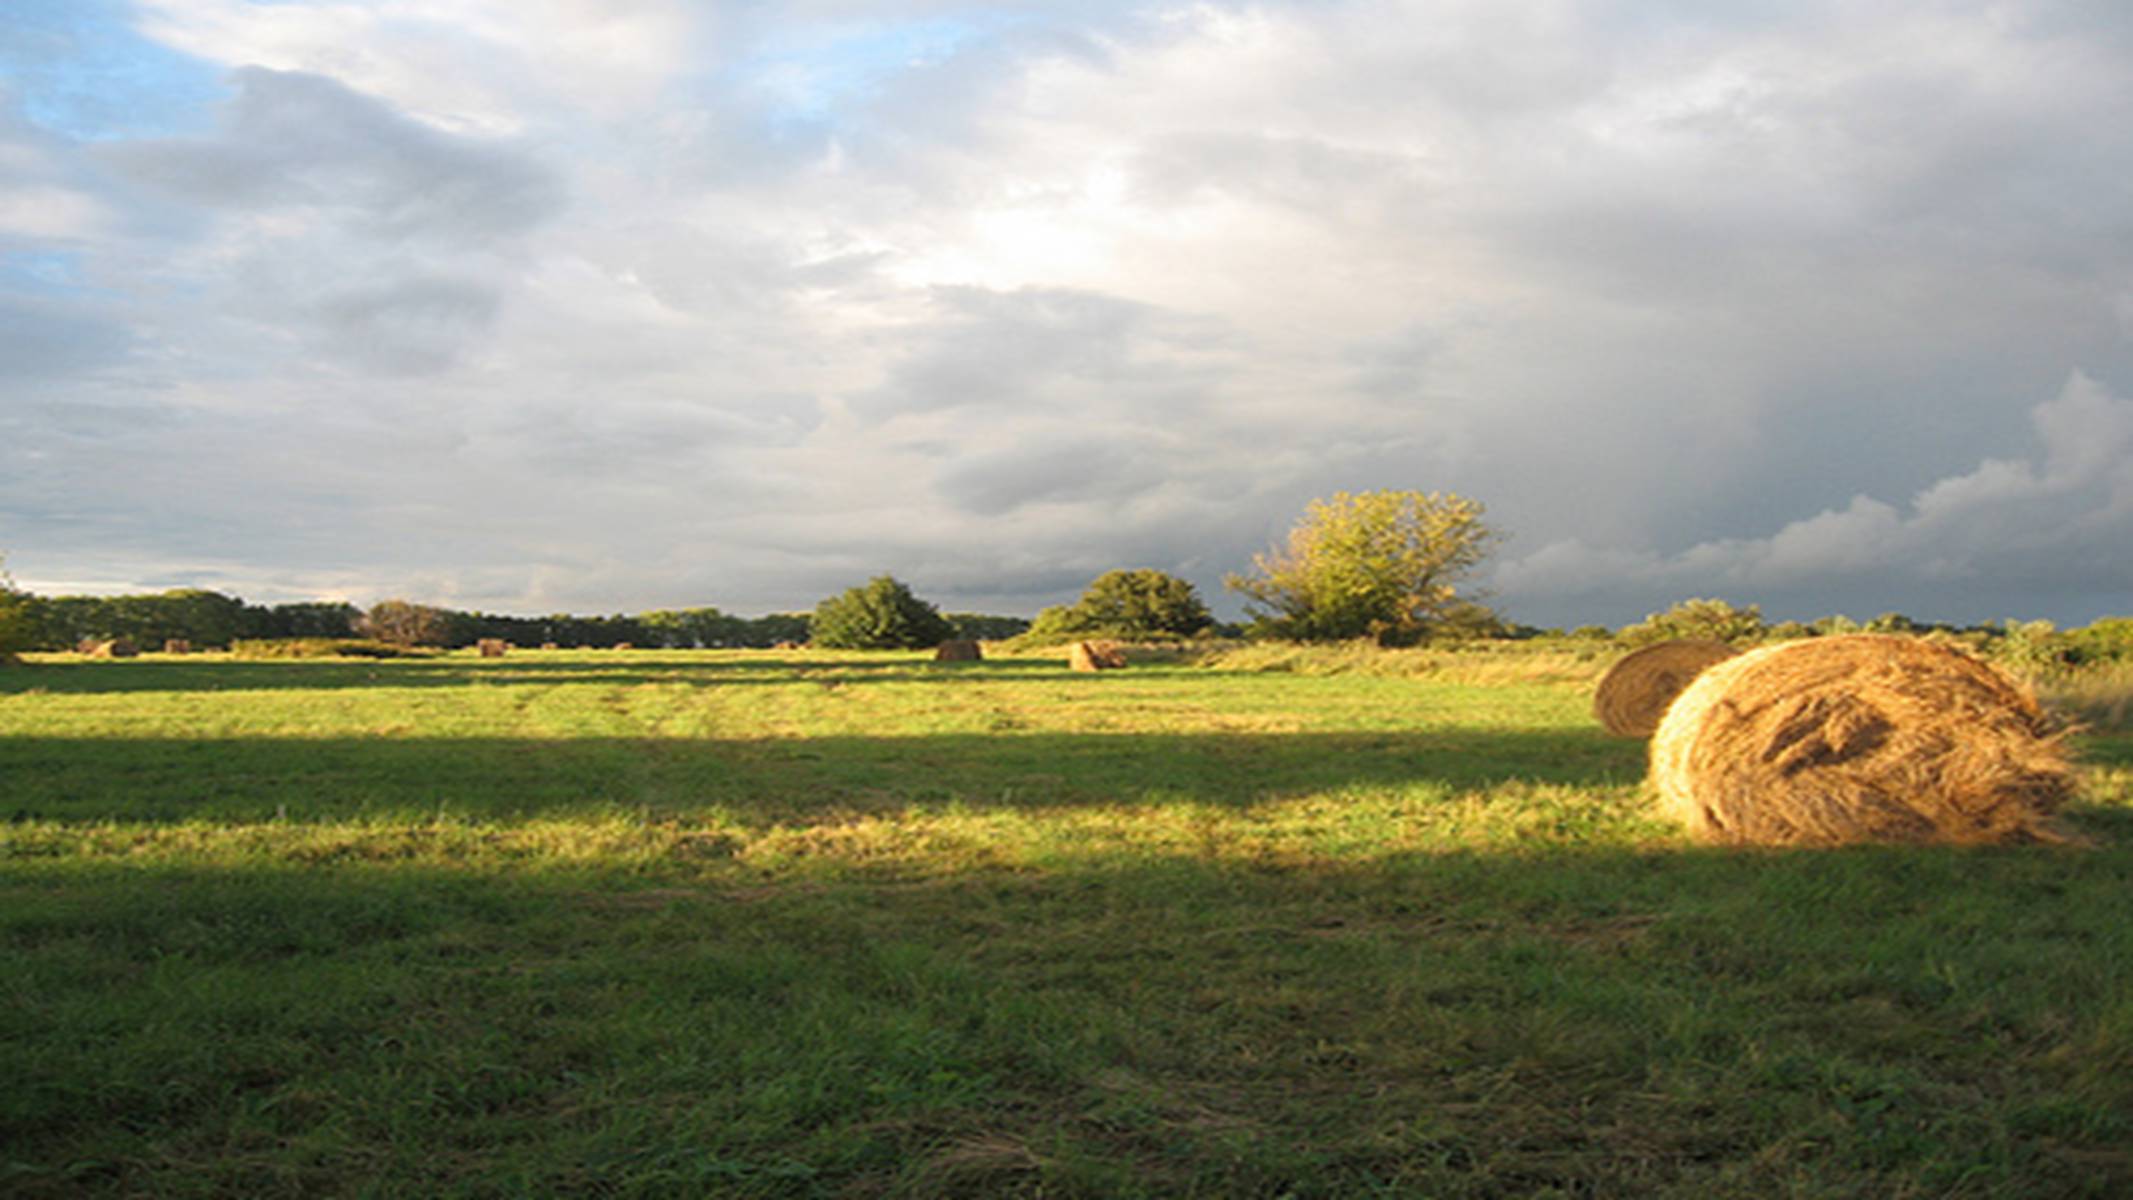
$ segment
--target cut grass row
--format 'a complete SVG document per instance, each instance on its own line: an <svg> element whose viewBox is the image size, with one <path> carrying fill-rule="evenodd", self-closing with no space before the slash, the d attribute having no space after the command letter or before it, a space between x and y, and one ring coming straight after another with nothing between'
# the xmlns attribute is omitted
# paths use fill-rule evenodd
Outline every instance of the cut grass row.
<svg viewBox="0 0 2133 1200"><path fill-rule="evenodd" d="M1082 678L1033 660L947 669L902 656L580 655L376 664L177 662L54 664L0 678L0 776L11 821L0 834L0 1078L0 1190L12 1193L815 1195L2116 1195L2133 1186L2133 935L2123 921L2133 746L2093 737L2083 823L2100 849L1739 853L1692 849L1644 815L1640 747L1601 736L1578 686L1212 672L1177 666Z"/></svg>

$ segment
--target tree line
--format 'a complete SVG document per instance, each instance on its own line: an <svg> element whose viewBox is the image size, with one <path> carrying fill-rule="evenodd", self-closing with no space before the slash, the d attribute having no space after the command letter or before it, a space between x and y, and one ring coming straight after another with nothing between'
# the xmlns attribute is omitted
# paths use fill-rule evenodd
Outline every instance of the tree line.
<svg viewBox="0 0 2133 1200"><path fill-rule="evenodd" d="M712 607L657 610L632 615L524 617L452 610L395 599L361 610L344 603L247 604L236 597L195 589L122 597L35 597L13 590L0 573L0 649L69 649L86 640L126 638L145 648L178 638L206 648L244 639L366 638L405 646L461 647L492 639L523 647L642 646L664 648L768 647L803 642L826 648L931 648L950 638L1047 644L1086 638L1181 639L1213 634L1294 641L1371 640L1388 647L1437 639L1529 637L1555 633L1507 623L1464 586L1499 538L1478 502L1454 494L1385 490L1335 495L1312 501L1285 539L1253 558L1250 571L1226 576L1225 587L1244 596L1247 619L1243 625L1219 625L1189 581L1146 567L1098 575L1075 603L1046 608L1034 618L943 613L888 574L822 600L812 612L740 617ZM1719 600L1691 600L1617 632L1591 625L1568 636L1612 638L1632 643L1697 635L1739 641L1851 631L1928 632L1896 613L1860 625L1838 617L1808 625L1766 625L1754 605L1740 610ZM2114 656L2125 638L2121 620L2072 639L2038 623L1939 631L2038 655Z"/></svg>
<svg viewBox="0 0 2133 1200"><path fill-rule="evenodd" d="M337 601L262 605L210 590L188 589L120 596L42 596L9 589L0 595L0 648L47 651L71 650L86 642L125 639L146 650L181 640L196 648L226 648L238 640L369 638L404 645L458 648L493 639L524 648L610 647L621 644L658 648L762 648L810 640L809 613L776 613L752 617L728 614L715 607L653 610L634 614L524 616L457 610L394 599L363 608ZM950 614L943 618L953 635L984 639L1012 637L1028 627L1027 619L979 614Z"/></svg>

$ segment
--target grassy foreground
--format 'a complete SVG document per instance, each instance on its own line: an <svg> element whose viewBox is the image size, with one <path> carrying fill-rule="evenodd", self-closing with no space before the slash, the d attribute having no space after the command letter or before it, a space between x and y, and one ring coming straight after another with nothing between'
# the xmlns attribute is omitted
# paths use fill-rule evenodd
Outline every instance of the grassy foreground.
<svg viewBox="0 0 2133 1200"><path fill-rule="evenodd" d="M1645 811L1642 744L1606 738L1590 718L1587 682L1549 672L1437 678L1212 671L1175 663L1082 677L1040 658L945 666L897 655L571 652L393 662L45 661L0 676L0 1195L2117 1196L2133 1190L2133 735L2092 734L2080 824L2097 848L1728 852L1692 848Z"/></svg>

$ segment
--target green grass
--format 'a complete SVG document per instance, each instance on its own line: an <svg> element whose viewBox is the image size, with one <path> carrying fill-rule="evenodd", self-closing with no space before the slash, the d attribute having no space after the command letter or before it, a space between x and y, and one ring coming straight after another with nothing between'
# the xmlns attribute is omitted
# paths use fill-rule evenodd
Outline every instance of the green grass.
<svg viewBox="0 0 2133 1200"><path fill-rule="evenodd" d="M942 666L903 655L564 652L383 662L50 658L0 676L0 1193L4 1195L2113 1196L2133 1191L2133 737L2091 732L2079 823L2097 848L1731 852L1690 847L1645 809L1641 744L1606 738L1589 717L1589 678L1565 660L1384 674L1212 669L1180 661L1085 677L1039 657Z"/></svg>

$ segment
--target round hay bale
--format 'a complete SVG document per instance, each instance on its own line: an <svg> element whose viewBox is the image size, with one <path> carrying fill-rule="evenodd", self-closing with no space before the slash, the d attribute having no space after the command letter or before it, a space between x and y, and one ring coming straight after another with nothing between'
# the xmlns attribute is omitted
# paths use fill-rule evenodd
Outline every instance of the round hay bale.
<svg viewBox="0 0 2133 1200"><path fill-rule="evenodd" d="M163 648L163 653L170 655L185 655L192 653L192 645L188 639L166 639Z"/></svg>
<svg viewBox="0 0 2133 1200"><path fill-rule="evenodd" d="M1651 743L1651 775L1663 811L1703 841L1738 844L2067 842L2076 840L2050 823L2073 789L2068 757L2031 693L1997 669L1958 650L1908 637L1856 635L1790 642L1753 650L1708 668L1670 705Z"/></svg>
<svg viewBox="0 0 2133 1200"><path fill-rule="evenodd" d="M508 648L508 644L504 639L484 638L478 640L477 645L478 655L483 658L500 658L506 655Z"/></svg>
<svg viewBox="0 0 2133 1200"><path fill-rule="evenodd" d="M1647 738L1656 730L1670 703L1704 670L1737 654L1726 642L1710 639L1682 639L1662 642L1637 650L1617 662L1600 681L1594 695L1594 714L1607 731L1621 737Z"/></svg>
<svg viewBox="0 0 2133 1200"><path fill-rule="evenodd" d="M1090 672L1125 668L1127 662L1123 649L1115 643L1106 641L1084 641L1072 644L1069 654L1069 665L1073 671Z"/></svg>
<svg viewBox="0 0 2133 1200"><path fill-rule="evenodd" d="M961 639L954 639L940 643L933 660L944 662L982 661L983 656L979 645L975 640Z"/></svg>

